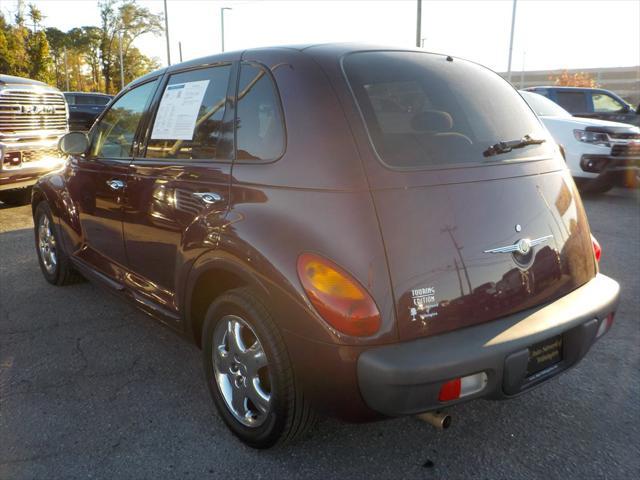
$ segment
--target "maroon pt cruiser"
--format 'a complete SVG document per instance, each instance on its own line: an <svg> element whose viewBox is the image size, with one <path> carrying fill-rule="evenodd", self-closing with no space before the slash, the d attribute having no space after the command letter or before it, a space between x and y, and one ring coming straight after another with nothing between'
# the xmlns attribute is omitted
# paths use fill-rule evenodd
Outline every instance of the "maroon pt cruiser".
<svg viewBox="0 0 640 480"><path fill-rule="evenodd" d="M59 148L69 156L65 169L42 178L32 192L36 245L42 272L50 283L63 286L81 275L107 287L202 347L205 378L220 415L235 435L253 447L264 448L299 436L322 411L354 422L401 415L427 414L475 398L511 399L576 364L611 326L619 295L619 284L598 272L599 246L591 234L583 206L558 147L516 90L489 69L461 59L417 51L337 45L252 49L185 62L144 76L125 88L96 122L88 135L75 132L63 137Z"/></svg>

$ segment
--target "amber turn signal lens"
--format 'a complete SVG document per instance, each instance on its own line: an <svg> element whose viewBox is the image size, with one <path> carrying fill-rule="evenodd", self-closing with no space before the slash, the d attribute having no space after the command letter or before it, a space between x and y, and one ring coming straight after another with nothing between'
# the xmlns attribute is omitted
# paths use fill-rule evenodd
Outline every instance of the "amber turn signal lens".
<svg viewBox="0 0 640 480"><path fill-rule="evenodd" d="M594 253L596 261L599 262L601 258L602 250L600 245L596 238L592 235L591 236L591 237L593 248Z"/></svg>
<svg viewBox="0 0 640 480"><path fill-rule="evenodd" d="M380 329L380 315L376 305L372 298L358 282L334 263L316 254L304 253L298 259L297 269L300 280L310 301L324 320L337 330L348 335L361 337L374 335Z"/></svg>

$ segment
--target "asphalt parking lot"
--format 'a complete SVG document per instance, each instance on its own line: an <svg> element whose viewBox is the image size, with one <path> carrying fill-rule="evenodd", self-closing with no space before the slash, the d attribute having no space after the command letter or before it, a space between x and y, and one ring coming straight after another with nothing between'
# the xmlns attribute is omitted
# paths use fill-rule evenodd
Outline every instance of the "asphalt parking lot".
<svg viewBox="0 0 640 480"><path fill-rule="evenodd" d="M481 401L453 408L454 427L442 433L411 417L363 425L351 425L323 419L308 438L285 448L256 452L236 441L216 415L201 374L200 351L138 311L87 282L60 289L47 284L40 274L33 246L32 224L29 207L3 208L0 204L0 479L65 478L253 478L476 478L481 479L546 478L640 478L640 196L637 191L615 190L603 196L585 199L592 230L604 248L601 270L621 282L624 295L612 330L577 368L525 396L506 402Z"/></svg>

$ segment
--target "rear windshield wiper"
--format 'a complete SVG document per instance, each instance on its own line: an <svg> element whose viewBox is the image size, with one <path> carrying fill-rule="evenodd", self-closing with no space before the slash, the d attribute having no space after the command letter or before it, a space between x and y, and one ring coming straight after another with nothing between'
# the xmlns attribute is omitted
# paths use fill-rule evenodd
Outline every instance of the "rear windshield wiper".
<svg viewBox="0 0 640 480"><path fill-rule="evenodd" d="M547 139L535 139L527 134L520 139L506 142L502 141L495 144L486 149L483 153L484 157L488 157L504 153L508 153L514 149L522 148L529 145L535 145L544 143Z"/></svg>

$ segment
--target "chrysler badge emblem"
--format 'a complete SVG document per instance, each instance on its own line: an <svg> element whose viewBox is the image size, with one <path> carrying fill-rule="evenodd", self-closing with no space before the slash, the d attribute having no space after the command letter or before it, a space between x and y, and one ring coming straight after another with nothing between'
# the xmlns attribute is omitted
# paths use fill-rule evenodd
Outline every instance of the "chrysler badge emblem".
<svg viewBox="0 0 640 480"><path fill-rule="evenodd" d="M518 240L515 244L495 248L486 250L485 249L484 253L518 253L522 255L527 255L531 251L532 247L544 243L553 238L553 235L549 235L541 237L534 239L525 238Z"/></svg>

